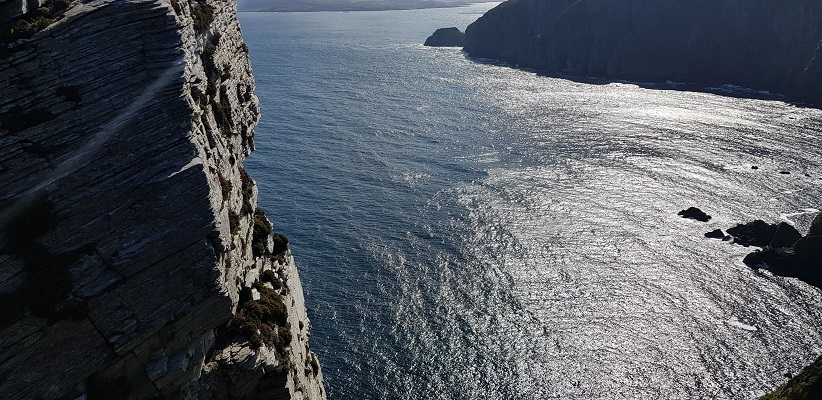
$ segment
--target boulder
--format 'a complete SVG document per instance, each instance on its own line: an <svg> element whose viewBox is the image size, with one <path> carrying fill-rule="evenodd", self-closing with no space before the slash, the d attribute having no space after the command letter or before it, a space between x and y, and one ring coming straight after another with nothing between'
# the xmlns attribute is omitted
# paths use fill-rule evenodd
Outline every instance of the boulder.
<svg viewBox="0 0 822 400"><path fill-rule="evenodd" d="M795 257L792 249L788 248L777 249L767 248L763 250L757 250L747 255L742 261L751 268L757 269L760 268L767 268L776 274L784 276L796 276L799 270L796 266Z"/></svg>
<svg viewBox="0 0 822 400"><path fill-rule="evenodd" d="M747 265L752 268L768 268L772 273L782 276L796 277L813 286L822 287L822 212L815 219L809 232L808 236L802 237L793 227L786 223L781 223L775 226L758 220L744 225L739 225L735 228L727 229L741 245L747 243L760 246L770 230L774 230L769 246L761 250L754 251L746 256L743 261Z"/></svg>
<svg viewBox="0 0 822 400"><path fill-rule="evenodd" d="M426 40L424 44L425 46L436 47L463 47L465 43L465 34L456 27L452 27L448 28L442 28L438 29L430 36Z"/></svg>
<svg viewBox="0 0 822 400"><path fill-rule="evenodd" d="M798 240L793 247L796 256L797 262L808 274L815 276L822 281L822 236L807 236Z"/></svg>
<svg viewBox="0 0 822 400"><path fill-rule="evenodd" d="M712 217L704 212L698 208L694 207L689 208L681 211L677 214L685 218L693 219L698 221L705 222L709 221Z"/></svg>

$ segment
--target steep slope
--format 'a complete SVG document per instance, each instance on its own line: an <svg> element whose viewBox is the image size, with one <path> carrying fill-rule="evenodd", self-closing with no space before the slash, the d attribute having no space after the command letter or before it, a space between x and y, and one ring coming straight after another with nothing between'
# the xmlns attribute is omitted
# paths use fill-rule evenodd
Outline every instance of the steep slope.
<svg viewBox="0 0 822 400"><path fill-rule="evenodd" d="M242 168L243 159L253 150L253 131L259 111L249 59L242 39L234 1L144 0L53 1L34 11L31 2L15 0L2 4L2 50L0 56L0 399L43 399L191 398L324 398L321 370L307 343L309 329L298 275L285 241L270 236L271 225L257 207L257 186ZM268 309L249 325L250 309L260 309L263 301Z"/></svg>
<svg viewBox="0 0 822 400"><path fill-rule="evenodd" d="M492 9L467 28L465 50L470 56L494 59L548 72L577 76L622 79L644 82L682 82L708 85L729 84L782 93L795 100L819 104L822 100L822 3L814 0L783 2L772 0L738 0L509 0Z"/></svg>

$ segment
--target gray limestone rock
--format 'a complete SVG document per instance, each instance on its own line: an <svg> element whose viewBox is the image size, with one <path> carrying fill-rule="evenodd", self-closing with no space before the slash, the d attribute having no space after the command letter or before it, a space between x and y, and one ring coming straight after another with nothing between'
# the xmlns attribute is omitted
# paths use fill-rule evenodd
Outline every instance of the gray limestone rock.
<svg viewBox="0 0 822 400"><path fill-rule="evenodd" d="M292 258L286 264L273 260L271 237L256 256L252 246L257 195L256 186L242 168L243 159L253 150L253 131L259 111L250 64L232 2L180 0L76 1L31 37L11 40L0 63L0 378L0 399L59 398L213 398L225 392L201 382L216 371L234 371L237 385L225 389L238 398L267 388L288 398L324 398L321 373L306 376L266 367L286 363L305 364L308 331L296 335L284 358L271 360L264 346L251 350L247 338L226 336L224 328L235 314L242 289L252 286L263 270L276 270L290 277L289 321L307 323ZM235 343L262 363L232 358L213 364L221 343ZM25 12L31 4L12 1L0 4L0 17L10 19L9 7Z"/></svg>

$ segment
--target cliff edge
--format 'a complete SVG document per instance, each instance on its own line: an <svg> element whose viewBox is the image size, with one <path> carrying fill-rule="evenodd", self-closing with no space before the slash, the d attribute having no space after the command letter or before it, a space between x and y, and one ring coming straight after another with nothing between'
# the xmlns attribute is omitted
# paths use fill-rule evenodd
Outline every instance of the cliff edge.
<svg viewBox="0 0 822 400"><path fill-rule="evenodd" d="M297 270L284 237L272 234L272 225L257 205L257 186L241 166L253 147L253 131L259 112L250 62L236 17L236 2L229 0L51 0L12 0L0 3L0 305L0 399L325 399L320 366L307 341L310 329Z"/></svg>
<svg viewBox="0 0 822 400"><path fill-rule="evenodd" d="M790 99L815 105L822 105L822 3L812 0L781 2L762 0L509 0L490 10L467 28L465 50L472 57L489 58L547 72L578 76L660 83L668 81L709 85L729 84L781 93Z"/></svg>

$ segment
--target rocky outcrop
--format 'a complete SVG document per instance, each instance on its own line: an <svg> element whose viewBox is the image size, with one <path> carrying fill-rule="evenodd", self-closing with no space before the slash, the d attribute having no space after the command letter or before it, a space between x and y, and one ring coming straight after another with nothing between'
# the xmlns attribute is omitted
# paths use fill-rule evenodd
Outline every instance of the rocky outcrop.
<svg viewBox="0 0 822 400"><path fill-rule="evenodd" d="M743 224L737 224L736 226L727 229L728 234L734 238L733 243L745 246L750 246L765 247L772 241L777 231L777 225L767 223L761 220L756 220Z"/></svg>
<svg viewBox="0 0 822 400"><path fill-rule="evenodd" d="M688 219L693 219L701 222L705 222L709 221L712 217L704 212L698 208L694 207L690 207L687 209L681 210L678 214L680 217Z"/></svg>
<svg viewBox="0 0 822 400"><path fill-rule="evenodd" d="M466 44L464 49L470 56L494 59L533 69L576 76L651 82L671 81L710 85L732 84L754 89L779 92L793 99L818 105L822 102L822 3L815 0L780 2L757 0L730 1L688 0L509 0L489 11L466 29Z"/></svg>
<svg viewBox="0 0 822 400"><path fill-rule="evenodd" d="M310 329L294 260L282 245L275 249L270 223L257 206L257 186L241 167L244 159L253 149L253 131L259 112L251 69L232 1L204 0L71 1L42 15L25 14L3 19L0 61L0 399L141 399L324 398L321 369L307 342ZM254 307L264 292L268 307L253 326L240 319L246 307ZM33 2L3 1L3 10L26 10ZM24 36L13 27L26 28Z"/></svg>
<svg viewBox="0 0 822 400"><path fill-rule="evenodd" d="M822 213L818 213L808 233L804 238L793 226L783 222L777 225L767 224L759 220L745 225L738 225L737 228L742 227L745 237L742 244L764 247L749 254L743 260L746 265L754 269L765 268L777 275L795 277L800 279L811 285L822 288ZM739 240L736 233L732 233L732 228L727 231L735 236L735 240ZM752 225L757 228L751 230Z"/></svg>
<svg viewBox="0 0 822 400"><path fill-rule="evenodd" d="M463 47L465 43L465 34L456 27L452 27L448 28L441 28L436 30L432 35L428 37L424 43L425 46L436 47Z"/></svg>

